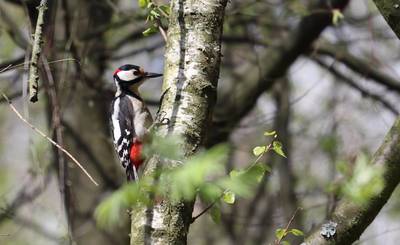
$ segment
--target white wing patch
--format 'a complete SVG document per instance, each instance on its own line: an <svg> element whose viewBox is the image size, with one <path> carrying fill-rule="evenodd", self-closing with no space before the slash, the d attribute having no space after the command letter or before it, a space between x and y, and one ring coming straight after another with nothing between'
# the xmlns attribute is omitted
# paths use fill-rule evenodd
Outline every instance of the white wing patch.
<svg viewBox="0 0 400 245"><path fill-rule="evenodd" d="M119 110L120 98L117 98L114 103L114 105L112 117L113 131L114 139L114 143L117 143L118 140L121 136L121 132L120 125L118 117L119 113Z"/></svg>

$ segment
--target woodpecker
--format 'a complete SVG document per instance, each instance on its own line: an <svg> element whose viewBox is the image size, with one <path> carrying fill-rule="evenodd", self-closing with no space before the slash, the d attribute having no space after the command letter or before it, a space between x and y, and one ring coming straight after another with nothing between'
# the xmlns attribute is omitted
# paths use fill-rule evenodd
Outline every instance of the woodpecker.
<svg viewBox="0 0 400 245"><path fill-rule="evenodd" d="M114 145L119 158L126 173L128 181L138 180L138 169L144 160L142 156L142 147L146 140L147 132L153 121L152 117L139 92L139 87L148 79L163 76L161 74L146 72L142 67L130 64L126 64L116 69L113 75L114 80L117 90L111 105L110 122Z"/></svg>

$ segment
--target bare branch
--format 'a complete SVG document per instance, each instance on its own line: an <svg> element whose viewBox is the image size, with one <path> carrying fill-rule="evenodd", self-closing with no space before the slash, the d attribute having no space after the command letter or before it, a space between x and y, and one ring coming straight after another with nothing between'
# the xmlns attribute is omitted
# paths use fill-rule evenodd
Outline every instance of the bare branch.
<svg viewBox="0 0 400 245"><path fill-rule="evenodd" d="M8 102L11 109L19 118L21 120L30 127L37 133L46 139L52 144L62 151L73 161L96 186L98 186L98 184L82 165L74 156L44 133L40 130L38 129L25 119L20 113L13 105L12 103L6 95L2 92L1 93L4 99Z"/></svg>
<svg viewBox="0 0 400 245"><path fill-rule="evenodd" d="M29 83L29 96L31 102L36 102L38 99L38 89L39 91L38 82L39 78L38 67L39 57L41 53L43 41L43 37L44 15L47 8L47 0L41 0L40 4L38 8L39 12L36 24L34 39L32 50L32 55L31 59L28 85Z"/></svg>
<svg viewBox="0 0 400 245"><path fill-rule="evenodd" d="M361 92L363 96L370 97L370 98L379 102L386 108L396 115L399 115L399 111L392 105L387 101L382 98L384 97L374 93L373 93L362 87L355 82L354 81L343 74L332 65L328 65L324 62L318 58L314 58L313 60L322 67L326 69L330 72L341 81L344 82L353 88Z"/></svg>
<svg viewBox="0 0 400 245"><path fill-rule="evenodd" d="M371 79L384 86L400 94L400 83L399 81L380 71L374 66L354 56L345 49L339 49L333 45L325 44L321 44L314 47L313 51L321 55L328 56L342 63L355 72L367 78Z"/></svg>

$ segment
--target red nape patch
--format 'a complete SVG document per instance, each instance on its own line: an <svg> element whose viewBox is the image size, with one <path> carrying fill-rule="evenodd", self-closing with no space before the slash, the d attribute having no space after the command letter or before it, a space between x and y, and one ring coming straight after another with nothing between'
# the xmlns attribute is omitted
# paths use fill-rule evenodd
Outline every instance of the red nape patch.
<svg viewBox="0 0 400 245"><path fill-rule="evenodd" d="M121 71L119 68L115 70L113 74L114 76L119 72Z"/></svg>
<svg viewBox="0 0 400 245"><path fill-rule="evenodd" d="M142 164L144 160L142 156L142 143L139 141L135 141L132 146L130 150L130 159L134 166L135 166L137 170L141 164Z"/></svg>

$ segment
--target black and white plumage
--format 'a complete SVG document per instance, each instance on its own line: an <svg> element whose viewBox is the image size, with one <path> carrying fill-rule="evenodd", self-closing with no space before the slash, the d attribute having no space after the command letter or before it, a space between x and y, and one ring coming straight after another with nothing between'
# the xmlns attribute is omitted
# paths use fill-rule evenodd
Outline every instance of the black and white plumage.
<svg viewBox="0 0 400 245"><path fill-rule="evenodd" d="M138 89L145 80L149 78L161 76L160 74L144 72L144 70L138 66L132 65L123 65L114 72L114 79L117 89L117 91L111 105L111 131L116 151L123 167L126 171L128 181L138 179L137 171L140 165L143 161L141 154L142 144L146 142L146 134L153 121L150 112L141 98Z"/></svg>

